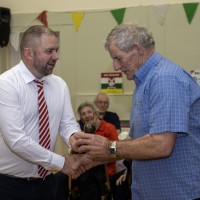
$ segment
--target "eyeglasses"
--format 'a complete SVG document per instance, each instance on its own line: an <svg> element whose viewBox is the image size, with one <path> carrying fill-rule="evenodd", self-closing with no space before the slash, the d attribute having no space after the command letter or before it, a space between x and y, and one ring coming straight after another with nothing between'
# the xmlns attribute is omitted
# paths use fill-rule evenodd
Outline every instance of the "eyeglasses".
<svg viewBox="0 0 200 200"><path fill-rule="evenodd" d="M108 102L106 101L97 101L98 104L101 104L108 105Z"/></svg>

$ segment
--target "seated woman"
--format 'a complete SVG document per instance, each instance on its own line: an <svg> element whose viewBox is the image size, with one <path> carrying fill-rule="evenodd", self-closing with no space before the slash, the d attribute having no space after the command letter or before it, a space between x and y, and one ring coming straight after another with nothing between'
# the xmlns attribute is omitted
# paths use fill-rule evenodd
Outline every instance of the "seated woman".
<svg viewBox="0 0 200 200"><path fill-rule="evenodd" d="M106 179L106 173L107 171L108 177L110 177L116 173L116 166L115 161L114 163L110 163L106 165L106 172L105 169L105 165L101 165L93 168L89 170L84 173L79 177L78 177L77 181L80 194L80 200L86 200L90 199L95 200L100 200L105 198L106 194L107 187L106 186L106 181L108 185L109 184ZM93 104L89 102L83 102L78 108L78 113L80 118L79 123L82 130L84 130L84 125L87 124L92 124L94 125L96 130L95 130L93 134L97 134L106 137L111 140L118 140L118 134L116 129L115 126L103 120L98 118L98 114Z"/></svg>

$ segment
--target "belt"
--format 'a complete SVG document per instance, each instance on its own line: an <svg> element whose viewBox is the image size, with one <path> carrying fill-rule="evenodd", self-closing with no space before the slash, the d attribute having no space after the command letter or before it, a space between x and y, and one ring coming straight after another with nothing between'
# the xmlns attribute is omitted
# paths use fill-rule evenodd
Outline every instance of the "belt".
<svg viewBox="0 0 200 200"><path fill-rule="evenodd" d="M5 174L0 174L0 176L10 177L11 178L23 180L29 181L38 180L44 180L40 177L19 177L11 175ZM46 176L52 175L50 174Z"/></svg>
<svg viewBox="0 0 200 200"><path fill-rule="evenodd" d="M42 178L38 177L30 177L26 178L21 178L26 180L28 181L39 180L41 180L39 179L44 180Z"/></svg>

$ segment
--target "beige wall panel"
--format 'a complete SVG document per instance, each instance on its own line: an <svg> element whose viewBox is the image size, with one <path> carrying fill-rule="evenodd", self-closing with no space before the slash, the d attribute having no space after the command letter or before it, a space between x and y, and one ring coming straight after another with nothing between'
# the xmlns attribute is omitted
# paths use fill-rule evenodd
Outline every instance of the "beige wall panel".
<svg viewBox="0 0 200 200"><path fill-rule="evenodd" d="M72 21L70 13L65 12L61 13L56 13L48 12L48 21L50 27L59 32L60 38L60 59L55 69L54 73L62 77L67 83L70 89L72 104L75 114L78 106L81 102L88 100L93 101L94 97L100 90L100 74L103 72L114 72L111 60L108 53L104 48L104 42L105 38L112 28L117 24L110 11L100 11L98 12L86 12L78 32L76 32ZM182 5L170 5L168 11L164 24L160 25L155 15L154 6L143 6L127 8L124 18L124 22L134 22L146 25L152 30L156 41L157 50L165 56L184 67L188 72L192 69L200 69L200 52L199 50L200 42L199 38L200 32L199 24L200 20L200 10L198 9L191 24L189 24L185 15L184 10ZM123 83L124 93L120 95L109 95L111 103L110 110L117 112L122 120L129 120L131 105L131 97L135 86L133 81L127 81L123 74ZM29 26L33 24L41 24L35 19L38 14L16 14L12 16L12 31L21 30L21 32ZM15 52L10 44L9 46L0 50L0 71L1 73L18 61L19 57L19 52ZM67 149L59 142L57 146L60 153L64 153Z"/></svg>

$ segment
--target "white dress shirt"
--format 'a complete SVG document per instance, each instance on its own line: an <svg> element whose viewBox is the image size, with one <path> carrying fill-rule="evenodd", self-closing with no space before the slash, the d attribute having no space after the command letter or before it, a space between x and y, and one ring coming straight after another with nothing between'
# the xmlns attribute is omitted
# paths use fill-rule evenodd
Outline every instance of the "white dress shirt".
<svg viewBox="0 0 200 200"><path fill-rule="evenodd" d="M35 77L33 75L26 67L22 61L20 63L6 72L0 75L0 173L21 177L38 177L38 165L42 165L49 170L61 170L64 164L64 157L53 152L54 151L57 135L59 132L64 142L69 145L69 137L75 132L80 131L80 128L75 118L71 103L68 87L64 80L57 76L51 75L44 77L44 88L45 98L48 106L50 130L51 144L50 150L48 150L39 145L39 128L38 119L39 115L38 110L38 96L37 87L34 81Z"/></svg>

